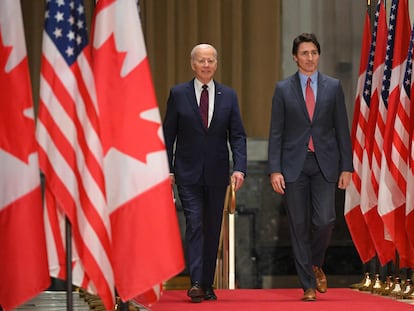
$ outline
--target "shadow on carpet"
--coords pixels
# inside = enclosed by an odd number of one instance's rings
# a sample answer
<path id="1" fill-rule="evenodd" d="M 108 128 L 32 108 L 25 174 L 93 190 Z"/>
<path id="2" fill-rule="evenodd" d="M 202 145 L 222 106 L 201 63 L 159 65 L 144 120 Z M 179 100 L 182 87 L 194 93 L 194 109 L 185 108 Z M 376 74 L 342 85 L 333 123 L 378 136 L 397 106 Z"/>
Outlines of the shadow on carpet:
<path id="1" fill-rule="evenodd" d="M 196 311 L 250 311 L 254 310 L 265 311 L 283 310 L 294 311 L 298 310 L 315 311 L 340 311 L 363 310 L 387 311 L 394 310 L 403 311 L 407 310 L 414 311 L 414 306 L 409 303 L 400 301 L 389 297 L 384 297 L 373 294 L 345 288 L 330 288 L 326 294 L 317 294 L 317 301 L 311 302 L 305 302 L 300 300 L 303 294 L 302 289 L 248 289 L 226 290 L 215 290 L 218 297 L 218 301 L 205 301 L 201 303 L 191 303 L 186 295 L 186 290 L 167 290 L 163 292 L 161 299 L 150 308 L 151 311 L 183 311 L 187 310 Z"/>

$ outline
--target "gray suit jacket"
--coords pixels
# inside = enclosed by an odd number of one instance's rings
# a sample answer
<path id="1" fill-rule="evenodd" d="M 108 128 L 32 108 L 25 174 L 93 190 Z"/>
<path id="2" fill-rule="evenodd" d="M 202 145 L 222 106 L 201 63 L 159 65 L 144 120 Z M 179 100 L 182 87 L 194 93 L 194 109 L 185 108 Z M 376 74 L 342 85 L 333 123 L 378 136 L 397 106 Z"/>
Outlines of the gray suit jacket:
<path id="1" fill-rule="evenodd" d="M 269 173 L 279 172 L 283 174 L 286 182 L 292 182 L 297 179 L 303 167 L 307 152 L 309 139 L 311 134 L 314 143 L 315 153 L 322 172 L 326 179 L 331 182 L 336 182 L 341 171 L 353 171 L 352 156 L 352 150 L 347 115 L 342 87 L 339 80 L 320 73 L 318 75 L 318 86 L 315 110 L 312 122 L 309 117 L 301 88 L 299 74 L 297 73 L 277 83 L 275 89 L 272 101 L 271 123 L 269 134 L 268 158 L 269 164 Z"/>

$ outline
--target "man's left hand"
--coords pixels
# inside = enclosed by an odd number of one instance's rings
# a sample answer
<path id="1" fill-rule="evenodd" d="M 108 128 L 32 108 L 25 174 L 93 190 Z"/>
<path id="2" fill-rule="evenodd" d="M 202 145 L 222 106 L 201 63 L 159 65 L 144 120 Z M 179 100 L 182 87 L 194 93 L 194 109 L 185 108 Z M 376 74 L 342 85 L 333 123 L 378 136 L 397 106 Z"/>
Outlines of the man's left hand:
<path id="1" fill-rule="evenodd" d="M 244 182 L 244 174 L 242 172 L 236 171 L 234 171 L 231 177 L 231 181 L 234 185 L 235 190 L 236 192 L 239 188 L 240 189 Z"/>
<path id="2" fill-rule="evenodd" d="M 347 189 L 346 188 L 349 184 L 352 176 L 352 172 L 349 172 L 346 171 L 342 172 L 339 178 L 338 183 L 338 188 L 343 190 Z"/>

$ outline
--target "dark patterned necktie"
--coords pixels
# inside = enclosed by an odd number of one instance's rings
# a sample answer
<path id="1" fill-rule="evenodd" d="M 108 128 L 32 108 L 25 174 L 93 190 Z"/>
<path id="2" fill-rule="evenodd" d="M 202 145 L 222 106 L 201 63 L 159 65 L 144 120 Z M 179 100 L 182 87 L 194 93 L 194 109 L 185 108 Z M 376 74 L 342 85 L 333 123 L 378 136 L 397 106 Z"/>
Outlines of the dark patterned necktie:
<path id="1" fill-rule="evenodd" d="M 201 93 L 200 99 L 200 103 L 199 108 L 203 123 L 206 129 L 207 127 L 208 129 L 208 112 L 209 100 L 208 89 L 207 91 L 208 86 L 207 85 L 203 85 L 202 87 L 203 89 Z"/>

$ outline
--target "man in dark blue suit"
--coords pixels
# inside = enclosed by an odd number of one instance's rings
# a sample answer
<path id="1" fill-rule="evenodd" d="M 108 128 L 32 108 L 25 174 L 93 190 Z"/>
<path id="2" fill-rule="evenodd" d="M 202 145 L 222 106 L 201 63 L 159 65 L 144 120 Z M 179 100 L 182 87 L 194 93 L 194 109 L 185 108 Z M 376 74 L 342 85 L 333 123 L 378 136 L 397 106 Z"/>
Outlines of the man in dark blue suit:
<path id="1" fill-rule="evenodd" d="M 195 76 L 191 81 L 174 86 L 170 91 L 163 127 L 172 180 L 176 184 L 186 220 L 185 245 L 187 264 L 191 281 L 191 288 L 187 291 L 192 302 L 200 302 L 204 300 L 217 300 L 213 286 L 226 189 L 230 179 L 229 145 L 232 153 L 233 167 L 231 181 L 235 186 L 236 191 L 243 185 L 247 165 L 246 136 L 240 114 L 237 97 L 234 90 L 213 80 L 217 67 L 217 50 L 209 44 L 199 44 L 192 49 L 191 56 L 191 67 Z"/>
<path id="2" fill-rule="evenodd" d="M 327 280 L 322 268 L 326 250 L 330 241 L 335 218 L 335 185 L 338 184 L 338 188 L 345 189 L 349 183 L 353 169 L 352 158 L 352 150 L 347 115 L 342 87 L 338 80 L 318 72 L 318 64 L 320 53 L 320 45 L 315 35 L 304 33 L 294 39 L 292 51 L 294 61 L 298 64 L 298 70 L 295 74 L 276 84 L 272 101 L 271 122 L 269 136 L 268 154 L 270 181 L 275 192 L 285 195 L 295 264 L 299 279 L 304 291 L 303 300 L 313 302 L 316 298 L 316 290 L 324 294 L 327 289 Z"/>

